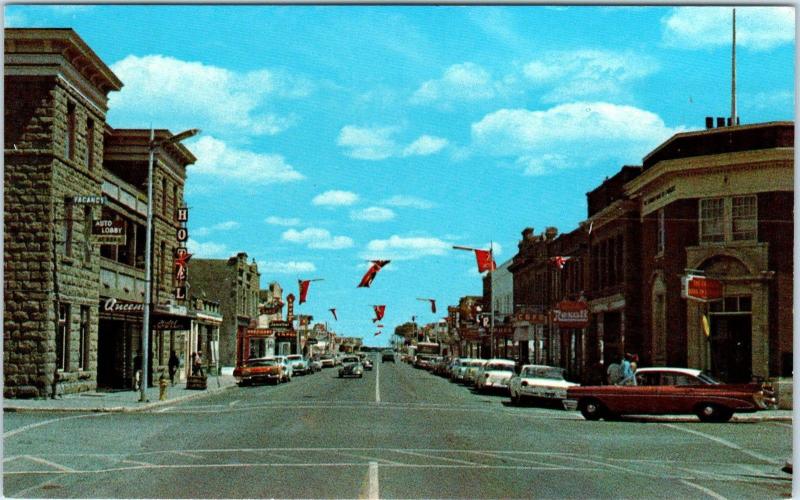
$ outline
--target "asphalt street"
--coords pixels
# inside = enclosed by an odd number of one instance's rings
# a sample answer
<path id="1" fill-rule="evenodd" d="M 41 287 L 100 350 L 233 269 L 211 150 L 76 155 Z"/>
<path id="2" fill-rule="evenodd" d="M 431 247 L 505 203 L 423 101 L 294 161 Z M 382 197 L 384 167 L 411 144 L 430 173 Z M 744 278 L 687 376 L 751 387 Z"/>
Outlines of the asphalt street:
<path id="1" fill-rule="evenodd" d="M 3 493 L 5 497 L 46 498 L 98 497 L 109 498 L 583 498 L 775 498 L 791 496 L 791 477 L 779 470 L 791 453 L 791 423 L 771 422 L 711 424 L 669 421 L 584 421 L 579 413 L 532 405 L 512 407 L 506 395 L 481 394 L 405 364 L 379 363 L 361 379 L 338 379 L 333 368 L 277 386 L 234 387 L 216 395 L 139 413 L 6 413 L 4 417 Z"/>

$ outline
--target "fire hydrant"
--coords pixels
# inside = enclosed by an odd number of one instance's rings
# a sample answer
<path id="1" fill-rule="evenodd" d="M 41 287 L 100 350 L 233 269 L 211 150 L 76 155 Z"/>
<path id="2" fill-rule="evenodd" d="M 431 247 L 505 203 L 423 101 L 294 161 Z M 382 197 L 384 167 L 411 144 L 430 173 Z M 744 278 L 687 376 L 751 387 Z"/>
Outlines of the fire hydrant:
<path id="1" fill-rule="evenodd" d="M 164 401 L 167 399 L 168 378 L 162 371 L 159 381 L 159 400 Z"/>

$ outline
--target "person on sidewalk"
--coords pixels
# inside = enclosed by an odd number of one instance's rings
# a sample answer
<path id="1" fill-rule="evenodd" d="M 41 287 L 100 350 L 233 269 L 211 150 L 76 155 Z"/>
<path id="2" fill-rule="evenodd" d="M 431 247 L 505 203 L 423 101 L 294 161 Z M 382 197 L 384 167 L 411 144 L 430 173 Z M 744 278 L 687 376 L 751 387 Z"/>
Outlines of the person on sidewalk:
<path id="1" fill-rule="evenodd" d="M 204 374 L 202 364 L 202 351 L 196 351 L 194 359 L 194 367 L 195 375 L 198 375 L 204 378 Z"/>
<path id="2" fill-rule="evenodd" d="M 174 386 L 174 379 L 180 363 L 180 361 L 175 351 L 172 349 L 168 363 L 169 375 L 171 385 Z"/>
<path id="3" fill-rule="evenodd" d="M 52 388 L 51 399 L 57 399 L 58 397 L 60 400 L 63 396 L 63 384 L 61 381 L 61 377 L 58 370 L 58 367 L 56 367 L 53 374 L 52 383 Z"/>
<path id="4" fill-rule="evenodd" d="M 133 389 L 136 390 L 140 388 L 140 384 L 142 371 L 142 358 L 138 351 L 137 351 L 135 356 L 133 360 L 134 378 L 134 385 Z"/>

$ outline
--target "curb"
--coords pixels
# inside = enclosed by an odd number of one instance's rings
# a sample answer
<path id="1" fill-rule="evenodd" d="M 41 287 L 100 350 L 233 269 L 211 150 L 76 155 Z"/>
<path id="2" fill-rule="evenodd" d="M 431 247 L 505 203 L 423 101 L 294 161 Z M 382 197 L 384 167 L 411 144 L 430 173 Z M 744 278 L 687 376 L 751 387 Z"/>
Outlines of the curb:
<path id="1" fill-rule="evenodd" d="M 94 413 L 132 413 L 141 412 L 189 400 L 199 399 L 219 393 L 236 386 L 235 384 L 217 388 L 209 389 L 192 394 L 185 395 L 163 401 L 156 400 L 152 402 L 144 403 L 138 406 L 84 407 L 71 407 L 67 408 L 61 407 L 38 407 L 16 406 L 12 405 L 8 406 L 4 405 L 2 411 L 12 413 L 33 413 L 38 412 L 71 413 L 83 412 Z"/>

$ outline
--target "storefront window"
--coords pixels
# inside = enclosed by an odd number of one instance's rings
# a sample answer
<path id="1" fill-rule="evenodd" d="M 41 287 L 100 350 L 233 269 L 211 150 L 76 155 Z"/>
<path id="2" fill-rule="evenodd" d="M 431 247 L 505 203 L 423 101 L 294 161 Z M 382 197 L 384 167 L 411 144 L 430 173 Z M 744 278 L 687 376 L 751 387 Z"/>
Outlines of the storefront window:
<path id="1" fill-rule="evenodd" d="M 724 241 L 724 199 L 721 198 L 717 199 L 708 199 L 700 200 L 700 241 L 704 243 L 719 242 Z"/>
<path id="2" fill-rule="evenodd" d="M 59 303 L 59 317 L 58 328 L 56 336 L 56 367 L 60 370 L 66 370 L 68 366 L 68 351 L 70 340 L 70 304 Z"/>

